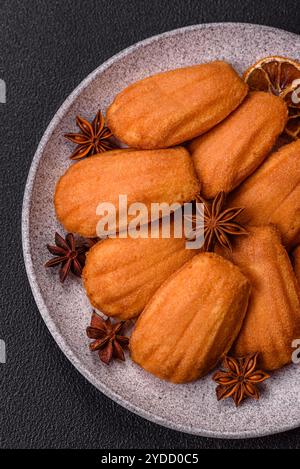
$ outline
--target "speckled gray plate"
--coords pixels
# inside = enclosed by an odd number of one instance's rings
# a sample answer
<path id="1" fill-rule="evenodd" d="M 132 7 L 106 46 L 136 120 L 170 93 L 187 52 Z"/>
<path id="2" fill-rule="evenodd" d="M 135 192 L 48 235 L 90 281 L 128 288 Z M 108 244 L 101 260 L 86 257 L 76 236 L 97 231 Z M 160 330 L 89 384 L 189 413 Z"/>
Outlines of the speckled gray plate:
<path id="1" fill-rule="evenodd" d="M 134 81 L 163 70 L 219 59 L 231 62 L 240 73 L 261 57 L 273 54 L 298 58 L 300 49 L 300 36 L 263 26 L 240 24 L 208 24 L 184 28 L 151 38 L 125 50 L 100 66 L 81 83 L 60 108 L 43 136 L 32 163 L 25 192 L 23 211 L 23 247 L 28 276 L 35 299 L 44 320 L 57 343 L 76 368 L 98 389 L 128 409 L 159 424 L 181 431 L 210 437 L 231 438 L 254 437 L 279 432 L 300 426 L 300 366 L 293 365 L 273 375 L 267 386 L 260 401 L 247 402 L 237 410 L 231 401 L 217 403 L 215 396 L 215 386 L 210 377 L 189 385 L 173 385 L 160 381 L 133 364 L 130 360 L 107 367 L 99 362 L 97 355 L 89 352 L 85 329 L 89 322 L 91 309 L 79 280 L 70 279 L 62 286 L 57 280 L 56 271 L 43 268 L 43 263 L 48 257 L 45 247 L 56 230 L 63 232 L 55 218 L 53 207 L 53 194 L 56 181 L 70 164 L 68 158 L 73 146 L 62 137 L 62 133 L 75 130 L 74 119 L 77 114 L 91 118 L 99 108 L 105 110 L 117 92 Z"/>

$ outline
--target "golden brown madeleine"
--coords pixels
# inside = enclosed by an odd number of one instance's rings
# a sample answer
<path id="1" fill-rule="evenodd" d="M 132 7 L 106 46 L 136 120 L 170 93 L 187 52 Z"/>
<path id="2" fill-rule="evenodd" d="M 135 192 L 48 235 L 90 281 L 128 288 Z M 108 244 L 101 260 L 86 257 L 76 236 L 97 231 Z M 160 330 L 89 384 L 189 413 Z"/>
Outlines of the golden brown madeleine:
<path id="1" fill-rule="evenodd" d="M 221 191 L 230 192 L 235 188 L 261 164 L 273 147 L 277 138 L 283 131 L 287 121 L 287 106 L 282 99 L 268 93 L 260 92 L 254 92 L 249 94 L 241 106 L 224 121 L 204 135 L 193 140 L 189 146 L 197 174 L 202 184 L 202 195 L 208 199 L 215 197 L 217 193 Z"/>
<path id="2" fill-rule="evenodd" d="M 272 225 L 263 227 L 252 227 L 248 236 L 235 239 L 232 255 L 227 252 L 227 258 L 234 262 L 249 279 L 252 287 L 249 306 L 241 331 L 233 347 L 234 356 L 243 356 L 257 352 L 260 353 L 261 366 L 266 370 L 278 369 L 291 362 L 293 350 L 292 343 L 294 339 L 300 338 L 300 312 L 299 287 L 288 255 L 280 241 L 280 235 L 277 229 Z"/>
<path id="3" fill-rule="evenodd" d="M 127 238 L 107 239 L 98 243 L 89 251 L 83 273 L 84 285 L 88 296 L 92 305 L 109 316 L 115 316 L 121 319 L 129 319 L 139 315 L 155 292 L 168 277 L 181 267 L 184 263 L 192 258 L 198 251 L 191 249 L 186 249 L 186 240 L 182 238 L 174 238 L 172 229 L 172 238 L 161 238 L 161 230 L 158 234 L 159 238 Z"/>
<path id="4" fill-rule="evenodd" d="M 293 263 L 294 271 L 299 282 L 300 285 L 300 245 L 294 249 L 294 250 L 292 254 L 292 259 Z"/>
<path id="5" fill-rule="evenodd" d="M 271 223 L 276 224 L 280 230 L 284 246 L 288 249 L 296 245 L 300 242 L 300 140 L 284 146 L 277 152 L 271 154 L 263 164 L 259 167 L 255 173 L 251 176 L 229 196 L 228 201 L 229 206 L 245 207 L 244 211 L 239 218 L 240 223 L 248 223 L 252 225 L 263 225 Z"/>
<path id="6" fill-rule="evenodd" d="M 132 147 L 148 149 L 161 148 L 177 145 L 204 133 L 223 120 L 240 104 L 247 94 L 248 87 L 229 64 L 219 61 L 193 66 L 160 73 L 144 79 L 129 86 L 117 95 L 107 112 L 107 124 L 115 136 Z"/>
<path id="7" fill-rule="evenodd" d="M 131 358 L 146 370 L 163 379 L 176 383 L 182 383 L 195 380 L 205 375 L 214 367 L 221 356 L 229 350 L 241 327 L 247 307 L 250 290 L 250 285 L 246 278 L 236 266 L 221 257 L 211 253 L 202 253 L 197 255 L 169 278 L 154 295 L 139 318 L 130 340 Z"/>
<path id="8" fill-rule="evenodd" d="M 96 237 L 96 226 L 102 215 L 95 214 L 99 203 L 112 203 L 116 208 L 117 218 L 119 214 L 119 195 L 127 195 L 128 206 L 133 203 L 138 202 L 145 204 L 150 212 L 151 203 L 183 203 L 192 200 L 200 189 L 189 153 L 182 147 L 172 148 L 172 149 L 149 151 L 124 150 L 115 150 L 90 157 L 71 166 L 57 183 L 54 201 L 57 217 L 68 231 L 75 232 L 87 237 Z M 118 228 L 124 228 L 123 224 Z M 128 220 L 135 218 L 131 216 Z"/>

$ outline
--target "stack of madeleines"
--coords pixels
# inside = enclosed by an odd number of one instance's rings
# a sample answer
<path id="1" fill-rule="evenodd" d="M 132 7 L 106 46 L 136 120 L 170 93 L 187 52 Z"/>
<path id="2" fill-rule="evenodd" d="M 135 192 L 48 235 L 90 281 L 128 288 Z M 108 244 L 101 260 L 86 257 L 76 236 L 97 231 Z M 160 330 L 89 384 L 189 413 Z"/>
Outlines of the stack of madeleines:
<path id="1" fill-rule="evenodd" d="M 117 95 L 107 111 L 107 124 L 115 136 L 129 147 L 96 155 L 72 165 L 58 181 L 55 194 L 55 208 L 58 219 L 67 230 L 86 237 L 95 237 L 98 220 L 97 207 L 100 202 L 111 202 L 119 211 L 119 194 L 126 194 L 128 203 L 141 202 L 150 208 L 151 203 L 183 204 L 194 200 L 199 193 L 206 199 L 212 199 L 221 191 L 226 191 L 228 207 L 245 207 L 240 219 L 250 233 L 234 240 L 232 253 L 219 247 L 214 254 L 187 249 L 185 238 L 161 238 L 159 226 L 156 236 L 134 239 L 129 237 L 103 240 L 94 245 L 88 253 L 83 275 L 85 289 L 92 305 L 107 315 L 121 319 L 138 318 L 130 340 L 131 358 L 146 370 L 161 378 L 177 383 L 188 382 L 202 377 L 215 367 L 220 358 L 229 352 L 236 357 L 259 351 L 262 366 L 267 370 L 277 369 L 291 362 L 293 340 L 300 337 L 300 301 L 299 296 L 300 266 L 300 196 L 300 140 L 281 147 L 279 151 L 272 151 L 287 122 L 287 106 L 281 98 L 265 92 L 249 92 L 247 85 L 229 64 L 217 61 L 157 74 L 133 84 Z M 130 219 L 125 224 L 121 222 L 115 228 L 122 231 Z"/>

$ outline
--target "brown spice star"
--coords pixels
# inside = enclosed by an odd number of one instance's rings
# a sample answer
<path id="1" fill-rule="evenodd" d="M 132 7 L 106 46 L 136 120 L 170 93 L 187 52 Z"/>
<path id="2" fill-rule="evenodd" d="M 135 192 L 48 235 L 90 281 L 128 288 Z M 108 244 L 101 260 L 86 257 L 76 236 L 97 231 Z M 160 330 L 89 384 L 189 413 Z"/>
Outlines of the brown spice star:
<path id="1" fill-rule="evenodd" d="M 260 396 L 256 385 L 271 377 L 262 370 L 256 370 L 257 365 L 258 353 L 254 353 L 254 354 L 244 357 L 239 358 L 225 357 L 223 366 L 225 370 L 216 372 L 213 376 L 213 380 L 217 382 L 219 385 L 216 389 L 217 399 L 220 400 L 232 397 L 237 407 L 238 407 L 245 398 L 249 397 L 258 400 Z"/>
<path id="2" fill-rule="evenodd" d="M 94 351 L 98 350 L 99 356 L 101 361 L 107 364 L 114 358 L 125 361 L 125 357 L 123 349 L 127 347 L 129 342 L 129 338 L 125 336 L 121 335 L 121 333 L 126 323 L 125 321 L 122 321 L 112 324 L 109 318 L 105 320 L 94 311 L 92 312 L 91 324 L 86 330 L 87 336 L 95 341 L 90 344 L 90 349 Z"/>
<path id="3" fill-rule="evenodd" d="M 216 197 L 209 203 L 200 196 L 197 197 L 196 201 L 204 204 L 204 251 L 213 251 L 217 241 L 222 246 L 230 250 L 232 250 L 231 244 L 229 238 L 231 236 L 247 235 L 248 233 L 244 227 L 235 220 L 244 209 L 242 208 L 232 208 L 224 209 L 226 199 L 226 195 L 223 191 L 218 193 Z"/>
<path id="4" fill-rule="evenodd" d="M 76 160 L 81 159 L 88 156 L 110 150 L 117 146 L 109 140 L 112 136 L 111 131 L 106 127 L 104 118 L 100 110 L 99 110 L 92 123 L 78 116 L 76 118 L 76 123 L 82 133 L 68 133 L 63 136 L 77 145 L 77 147 L 69 159 Z"/>
<path id="5" fill-rule="evenodd" d="M 62 264 L 59 272 L 60 280 L 63 284 L 70 271 L 77 276 L 80 277 L 85 263 L 85 254 L 94 243 L 95 241 L 91 239 L 81 243 L 76 243 L 73 233 L 68 233 L 65 238 L 65 239 L 56 232 L 55 235 L 55 245 L 51 245 L 47 244 L 47 248 L 55 257 L 46 262 L 45 267 L 53 267 Z"/>

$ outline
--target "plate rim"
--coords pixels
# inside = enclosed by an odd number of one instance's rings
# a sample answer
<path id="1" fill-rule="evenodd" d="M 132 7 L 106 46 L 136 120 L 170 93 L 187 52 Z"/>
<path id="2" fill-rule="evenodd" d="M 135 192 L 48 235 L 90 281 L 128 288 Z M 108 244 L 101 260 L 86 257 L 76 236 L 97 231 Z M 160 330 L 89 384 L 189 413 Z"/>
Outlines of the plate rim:
<path id="1" fill-rule="evenodd" d="M 239 22 L 215 22 L 211 23 L 196 24 L 178 28 L 149 37 L 126 48 L 117 53 L 101 64 L 84 78 L 66 98 L 55 113 L 47 127 L 39 143 L 31 163 L 25 186 L 22 207 L 21 225 L 23 256 L 26 272 L 33 296 L 40 314 L 50 333 L 55 342 L 66 357 L 85 379 L 106 396 L 129 411 L 154 423 L 172 430 L 201 437 L 207 437 L 217 439 L 241 439 L 256 438 L 269 435 L 273 435 L 300 427 L 300 421 L 288 424 L 275 431 L 266 429 L 252 430 L 247 430 L 237 433 L 230 432 L 226 433 L 195 428 L 170 422 L 152 412 L 148 411 L 121 397 L 104 383 L 95 382 L 93 373 L 88 370 L 77 356 L 69 347 L 62 334 L 49 313 L 37 280 L 32 261 L 30 241 L 30 216 L 32 197 L 36 174 L 43 155 L 43 151 L 57 124 L 66 114 L 76 98 L 94 79 L 97 75 L 102 73 L 114 63 L 138 49 L 162 39 L 187 32 L 212 28 L 237 28 L 245 27 L 276 32 L 279 31 L 299 39 L 298 34 L 279 28 L 258 24 Z"/>

